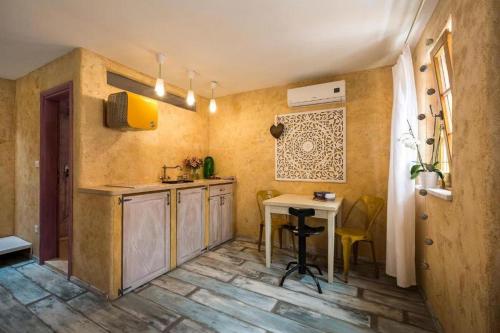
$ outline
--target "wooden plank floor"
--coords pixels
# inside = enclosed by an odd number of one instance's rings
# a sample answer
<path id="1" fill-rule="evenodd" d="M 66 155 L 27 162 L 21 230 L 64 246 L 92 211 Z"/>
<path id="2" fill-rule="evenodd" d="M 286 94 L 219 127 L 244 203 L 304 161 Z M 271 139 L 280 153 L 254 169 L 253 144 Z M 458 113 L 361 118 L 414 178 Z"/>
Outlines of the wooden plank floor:
<path id="1" fill-rule="evenodd" d="M 434 332 L 433 321 L 421 297 L 415 289 L 403 289 L 396 287 L 393 279 L 384 275 L 377 279 L 372 278 L 374 267 L 370 264 L 360 263 L 352 270 L 348 285 L 338 280 L 333 284 L 328 284 L 322 279 L 323 294 L 318 294 L 311 278 L 295 275 L 285 282 L 284 287 L 279 287 L 278 283 L 287 262 L 293 260 L 293 252 L 274 248 L 272 268 L 266 268 L 264 262 L 264 252 L 258 252 L 255 244 L 241 241 L 233 241 L 205 254 L 158 278 L 112 303 L 84 288 L 66 280 L 63 276 L 30 260 L 0 260 L 0 332 L 236 332 L 302 332 L 363 333 L 370 332 L 389 333 L 402 332 L 417 333 Z M 324 257 L 313 258 L 315 262 L 324 267 Z"/>

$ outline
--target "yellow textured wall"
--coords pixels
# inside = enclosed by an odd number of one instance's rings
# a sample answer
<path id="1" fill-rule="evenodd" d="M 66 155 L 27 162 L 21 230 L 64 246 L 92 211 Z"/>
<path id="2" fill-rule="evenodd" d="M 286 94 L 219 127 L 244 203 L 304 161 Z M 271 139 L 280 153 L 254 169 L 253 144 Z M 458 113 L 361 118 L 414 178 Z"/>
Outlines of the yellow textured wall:
<path id="1" fill-rule="evenodd" d="M 0 237 L 9 236 L 14 233 L 14 188 L 15 148 L 14 144 L 15 132 L 15 81 L 0 79 L 0 171 Z"/>
<path id="2" fill-rule="evenodd" d="M 40 93 L 48 89 L 69 81 L 78 79 L 78 52 L 75 50 L 26 75 L 16 81 L 16 142 L 15 195 L 15 234 L 33 243 L 33 253 L 38 256 L 39 244 L 39 235 L 35 233 L 34 225 L 39 223 L 39 169 L 35 167 L 35 161 L 40 159 Z M 78 104 L 77 96 L 75 96 L 75 109 Z"/>
<path id="3" fill-rule="evenodd" d="M 233 95 L 218 99 L 218 111 L 209 117 L 210 154 L 215 158 L 216 173 L 223 175 L 235 175 L 237 179 L 236 204 L 236 236 L 257 240 L 260 221 L 255 195 L 257 191 L 263 189 L 274 189 L 287 193 L 311 194 L 315 191 L 332 191 L 346 198 L 344 213 L 361 194 L 370 194 L 380 196 L 386 199 L 389 158 L 389 147 L 392 100 L 392 75 L 390 66 L 377 69 L 324 78 L 313 82 L 304 82 L 293 86 L 299 86 L 336 80 L 346 80 L 347 105 L 346 118 L 347 138 L 346 142 L 347 168 L 347 180 L 346 184 L 274 181 L 274 157 L 275 139 L 269 134 L 269 128 L 274 122 L 275 115 L 316 109 L 323 109 L 329 106 L 323 106 L 312 108 L 287 108 L 287 89 L 292 86 L 277 87 Z M 378 260 L 385 260 L 385 210 L 378 222 L 375 232 L 378 256 Z M 325 233 L 311 241 L 310 249 L 325 253 L 327 246 L 327 238 Z"/>
<path id="4" fill-rule="evenodd" d="M 429 104 L 436 105 L 436 97 L 427 97 L 425 89 L 436 86 L 431 70 L 424 73 L 418 71 L 419 66 L 429 62 L 428 52 L 431 48 L 424 45 L 427 38 L 437 40 L 451 14 L 452 19 L 453 59 L 454 79 L 453 96 L 454 130 L 452 174 L 453 184 L 453 201 L 449 202 L 430 196 L 423 198 L 417 195 L 417 263 L 429 262 L 430 270 L 423 270 L 417 265 L 418 282 L 424 290 L 430 304 L 446 332 L 498 332 L 500 316 L 499 291 L 500 270 L 499 255 L 499 182 L 497 172 L 499 164 L 498 155 L 500 123 L 499 100 L 499 39 L 498 24 L 499 4 L 498 0 L 460 1 L 441 0 L 414 51 L 414 61 L 418 100 L 420 112 L 425 112 Z M 433 246 L 424 246 L 423 238 L 430 238 L 434 240 Z M 430 215 L 426 222 L 418 218 L 422 211 Z M 420 122 L 420 133 L 426 133 L 426 122 Z"/>
<path id="5" fill-rule="evenodd" d="M 80 148 L 78 166 L 80 175 L 76 187 L 108 184 L 113 183 L 148 183 L 158 181 L 162 171 L 161 167 L 166 163 L 170 166 L 180 164 L 184 158 L 193 155 L 204 157 L 208 151 L 207 105 L 205 99 L 198 98 L 198 112 L 193 112 L 164 103 L 159 103 L 158 122 L 158 129 L 151 131 L 122 131 L 106 128 L 103 124 L 103 102 L 109 94 L 122 90 L 106 85 L 106 71 L 109 70 L 150 85 L 154 85 L 154 78 L 145 75 L 84 49 L 80 49 L 82 56 L 81 67 L 81 112 L 77 123 L 79 135 L 77 136 Z M 183 96 L 185 91 L 168 85 L 167 90 Z M 169 173 L 173 178 L 180 172 L 172 169 Z"/>

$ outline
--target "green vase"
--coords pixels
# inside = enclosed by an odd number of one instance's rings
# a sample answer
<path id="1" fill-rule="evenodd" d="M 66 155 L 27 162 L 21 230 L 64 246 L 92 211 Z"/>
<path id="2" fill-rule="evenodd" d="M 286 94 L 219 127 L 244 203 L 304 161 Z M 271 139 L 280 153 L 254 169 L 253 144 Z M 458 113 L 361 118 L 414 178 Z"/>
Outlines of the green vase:
<path id="1" fill-rule="evenodd" d="M 214 160 L 211 156 L 207 156 L 204 160 L 203 169 L 204 178 L 207 179 L 211 178 L 214 174 L 214 168 L 215 168 L 214 164 Z"/>

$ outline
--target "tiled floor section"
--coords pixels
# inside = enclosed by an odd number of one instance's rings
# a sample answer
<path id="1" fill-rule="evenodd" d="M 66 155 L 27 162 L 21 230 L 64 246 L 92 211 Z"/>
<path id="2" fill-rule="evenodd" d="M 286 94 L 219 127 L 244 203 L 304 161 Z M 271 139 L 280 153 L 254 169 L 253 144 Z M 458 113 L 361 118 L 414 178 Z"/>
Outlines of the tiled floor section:
<path id="1" fill-rule="evenodd" d="M 358 264 L 347 285 L 339 281 L 331 285 L 322 282 L 323 294 L 318 294 L 310 278 L 294 277 L 286 282 L 284 289 L 277 286 L 285 264 L 292 259 L 288 251 L 275 249 L 273 266 L 268 270 L 264 264 L 264 254 L 257 251 L 255 244 L 238 241 L 234 241 L 189 262 L 114 302 L 110 302 L 65 279 L 65 277 L 31 261 L 16 260 L 0 263 L 0 332 L 175 332 L 288 332 L 333 332 L 337 333 L 386 332 L 422 333 L 433 331 L 433 322 L 420 296 L 416 291 L 397 288 L 391 278 L 384 276 L 377 280 L 369 277 L 373 270 L 371 265 Z"/>

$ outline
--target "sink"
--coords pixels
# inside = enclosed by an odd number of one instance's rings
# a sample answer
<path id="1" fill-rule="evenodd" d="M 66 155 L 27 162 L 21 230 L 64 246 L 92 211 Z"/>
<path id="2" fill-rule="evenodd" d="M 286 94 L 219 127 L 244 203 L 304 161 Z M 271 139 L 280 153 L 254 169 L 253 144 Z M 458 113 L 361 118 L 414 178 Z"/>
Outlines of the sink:
<path id="1" fill-rule="evenodd" d="M 180 179 L 182 180 L 163 180 L 162 183 L 167 184 L 176 184 L 187 183 L 191 183 L 194 181 L 192 180 L 184 180 Z"/>

